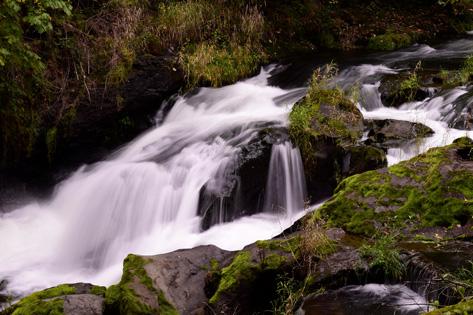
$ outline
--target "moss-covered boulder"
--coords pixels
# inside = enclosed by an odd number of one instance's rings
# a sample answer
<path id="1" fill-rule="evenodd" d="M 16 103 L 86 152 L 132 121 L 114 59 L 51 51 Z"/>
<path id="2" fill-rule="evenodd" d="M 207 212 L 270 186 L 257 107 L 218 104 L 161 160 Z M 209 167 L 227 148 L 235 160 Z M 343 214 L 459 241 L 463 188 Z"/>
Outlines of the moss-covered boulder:
<path id="1" fill-rule="evenodd" d="M 169 303 L 163 292 L 153 286 L 153 282 L 147 273 L 144 267 L 149 262 L 148 258 L 143 257 L 130 254 L 124 261 L 123 275 L 119 284 L 110 286 L 105 293 L 105 314 L 124 314 L 129 315 L 138 314 L 142 315 L 149 314 L 156 314 L 175 315 L 179 314 L 173 305 Z"/>
<path id="2" fill-rule="evenodd" d="M 32 294 L 22 299 L 12 306 L 1 312 L 2 315 L 58 315 L 62 314 L 69 315 L 79 315 L 83 314 L 98 315 L 103 314 L 104 308 L 104 303 L 105 287 L 95 286 L 90 284 L 80 283 L 74 284 L 65 284 L 43 290 Z"/>
<path id="3" fill-rule="evenodd" d="M 466 315 L 473 314 L 473 300 L 467 300 L 457 304 L 445 307 L 425 313 L 425 315 Z"/>
<path id="4" fill-rule="evenodd" d="M 369 39 L 368 44 L 368 48 L 374 50 L 380 50 L 389 51 L 407 47 L 411 45 L 413 41 L 412 37 L 408 34 L 402 33 L 404 34 L 398 33 L 385 33 L 387 34 L 377 35 Z"/>
<path id="5" fill-rule="evenodd" d="M 410 160 L 391 167 L 356 175 L 345 180 L 340 184 L 334 196 L 320 208 L 320 215 L 327 219 L 328 224 L 343 228 L 348 232 L 370 236 L 377 232 L 395 228 L 400 229 L 413 230 L 428 226 L 450 226 L 466 224 L 473 216 L 473 143 L 471 139 L 461 138 L 451 145 L 445 147 L 432 149 L 426 153 Z"/>
<path id="6" fill-rule="evenodd" d="M 262 312 L 271 307 L 271 302 L 275 296 L 278 277 L 290 270 L 295 260 L 294 254 L 298 249 L 299 243 L 299 239 L 283 239 L 285 240 L 266 241 L 258 242 L 247 247 L 235 254 L 230 262 L 212 271 L 214 281 L 212 284 L 213 290 L 208 290 L 210 307 L 216 312 L 222 314 L 228 314 L 236 310 L 241 314 L 251 314 L 257 312 Z"/>
<path id="7" fill-rule="evenodd" d="M 384 120 L 366 120 L 365 123 L 368 139 L 364 142 L 367 144 L 371 144 L 386 150 L 393 147 L 398 147 L 411 142 L 414 140 L 427 137 L 434 133 L 432 129 L 422 124 L 390 119 Z"/>
<path id="8" fill-rule="evenodd" d="M 293 141 L 301 150 L 305 169 L 309 195 L 314 202 L 332 194 L 333 190 L 339 182 L 343 178 L 357 173 L 385 166 L 386 162 L 384 151 L 358 143 L 363 133 L 363 116 L 356 106 L 345 94 L 341 89 L 332 87 L 329 82 L 334 73 L 332 66 L 327 66 L 326 69 L 319 69 L 315 71 L 312 77 L 307 94 L 304 99 L 295 104 L 290 116 L 289 132 Z"/>

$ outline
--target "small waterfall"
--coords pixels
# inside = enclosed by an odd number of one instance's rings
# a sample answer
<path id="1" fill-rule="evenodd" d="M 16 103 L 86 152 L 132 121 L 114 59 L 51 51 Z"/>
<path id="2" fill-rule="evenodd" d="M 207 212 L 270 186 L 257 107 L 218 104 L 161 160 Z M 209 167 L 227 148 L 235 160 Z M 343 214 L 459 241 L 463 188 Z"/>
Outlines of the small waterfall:
<path id="1" fill-rule="evenodd" d="M 291 215 L 303 209 L 306 195 L 306 189 L 303 166 L 299 149 L 295 147 L 288 141 L 280 144 L 274 144 L 272 148 L 269 173 L 266 190 L 264 209 L 265 212 L 277 213 L 282 212 Z"/>
<path id="2" fill-rule="evenodd" d="M 271 157 L 272 144 L 281 142 L 278 136 L 270 145 L 260 147 L 261 139 L 269 130 L 285 130 L 291 106 L 303 95 L 303 89 L 285 90 L 267 85 L 270 69 L 255 77 L 223 88 L 202 88 L 193 94 L 177 98 L 171 108 L 166 107 L 157 117 L 158 124 L 114 154 L 106 161 L 83 167 L 59 185 L 49 201 L 34 203 L 0 216 L 0 237 L 3 246 L 0 252 L 0 280 L 8 279 L 11 292 L 22 292 L 68 282 L 90 282 L 107 285 L 119 280 L 123 258 L 129 253 L 155 254 L 207 244 L 213 244 L 229 250 L 236 250 L 259 239 L 271 238 L 292 224 L 294 217 L 263 213 L 263 199 L 268 170 L 272 169 L 270 179 L 277 187 L 269 199 L 271 204 L 286 209 L 288 214 L 296 214 L 296 210 L 303 210 L 303 175 L 299 152 L 288 143 L 275 146 Z M 203 219 L 200 209 L 203 190 L 217 199 L 218 204 L 207 211 L 216 218 L 211 220 L 207 230 L 201 231 Z M 261 163 L 244 168 L 243 163 L 256 157 L 261 150 Z M 259 200 L 260 194 L 262 202 L 240 204 L 240 199 Z M 257 183 L 259 191 L 253 189 Z"/>
<path id="3" fill-rule="evenodd" d="M 360 100 L 362 107 L 369 111 L 374 110 L 380 108 L 384 107 L 383 106 L 380 94 L 378 89 L 380 85 L 380 81 L 375 84 L 364 84 L 361 89 L 360 94 L 361 99 Z"/>

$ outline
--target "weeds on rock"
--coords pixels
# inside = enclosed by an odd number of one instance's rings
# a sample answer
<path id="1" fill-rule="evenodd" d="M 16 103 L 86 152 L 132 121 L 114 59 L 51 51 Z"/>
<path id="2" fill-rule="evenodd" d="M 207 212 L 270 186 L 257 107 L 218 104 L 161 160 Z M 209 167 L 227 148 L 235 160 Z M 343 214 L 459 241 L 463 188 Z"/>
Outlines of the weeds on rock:
<path id="1" fill-rule="evenodd" d="M 371 268 L 378 268 L 384 271 L 387 276 L 397 280 L 401 279 L 405 272 L 405 266 L 401 260 L 399 251 L 396 245 L 395 237 L 386 235 L 377 238 L 372 244 L 364 244 L 359 250 L 362 256 L 369 259 Z"/>

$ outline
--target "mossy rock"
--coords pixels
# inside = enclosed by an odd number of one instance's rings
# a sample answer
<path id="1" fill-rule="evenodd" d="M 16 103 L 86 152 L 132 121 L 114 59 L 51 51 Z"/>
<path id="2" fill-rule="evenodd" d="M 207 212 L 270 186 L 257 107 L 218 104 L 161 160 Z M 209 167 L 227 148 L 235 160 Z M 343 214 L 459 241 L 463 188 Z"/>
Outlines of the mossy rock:
<path id="1" fill-rule="evenodd" d="M 425 315 L 466 315 L 473 314 L 473 300 L 467 300 L 454 305 L 449 306 L 425 313 Z"/>
<path id="2" fill-rule="evenodd" d="M 294 262 L 294 258 L 293 254 L 298 251 L 300 244 L 299 238 L 295 238 L 267 241 L 263 241 L 250 245 L 237 253 L 228 265 L 218 269 L 212 268 L 211 272 L 218 282 L 215 287 L 217 289 L 210 294 L 209 303 L 216 313 L 227 314 L 232 313 L 232 310 L 238 309 L 238 313 L 245 314 L 260 313 L 272 306 L 270 302 L 274 299 L 276 289 L 278 276 L 285 274 L 291 267 Z M 294 252 L 289 252 L 291 247 L 294 247 Z M 215 273 L 219 274 L 215 277 Z"/>
<path id="3" fill-rule="evenodd" d="M 51 315 L 68 314 L 71 309 L 77 310 L 83 308 L 82 303 L 91 303 L 87 307 L 89 314 L 98 314 L 102 312 L 103 308 L 103 298 L 105 294 L 105 287 L 91 285 L 84 283 L 77 283 L 75 284 L 64 284 L 36 292 L 22 299 L 17 303 L 0 313 L 3 315 Z M 73 298 L 80 296 L 80 301 Z M 68 297 L 67 304 L 65 297 Z"/>
<path id="4" fill-rule="evenodd" d="M 389 51 L 407 47 L 414 43 L 412 38 L 409 34 L 387 33 L 382 35 L 377 35 L 369 39 L 368 48 L 374 50 L 378 50 Z"/>
<path id="5" fill-rule="evenodd" d="M 145 258 L 131 254 L 127 256 L 124 262 L 123 274 L 120 283 L 112 286 L 108 288 L 105 294 L 105 314 L 124 314 L 129 315 L 138 314 L 142 315 L 149 314 L 154 314 L 177 315 L 178 313 L 174 306 L 168 302 L 162 291 L 153 287 L 153 284 L 144 267 L 149 261 Z"/>
<path id="6" fill-rule="evenodd" d="M 371 236 L 376 232 L 404 228 L 412 229 L 433 226 L 443 226 L 447 227 L 460 224 L 466 224 L 473 216 L 473 163 L 472 159 L 473 145 L 472 140 L 467 138 L 461 138 L 451 145 L 445 147 L 432 149 L 417 157 L 394 166 L 353 176 L 344 180 L 338 187 L 334 196 L 319 209 L 320 213 L 327 221 L 329 225 L 343 228 L 352 233 Z"/>
<path id="7" fill-rule="evenodd" d="M 341 89 L 331 87 L 322 79 L 323 75 L 316 71 L 313 76 L 308 92 L 304 99 L 295 105 L 290 115 L 289 133 L 293 142 L 300 148 L 306 174 L 306 180 L 311 201 L 316 202 L 331 195 L 334 189 L 342 179 L 350 175 L 386 166 L 385 153 L 378 149 L 359 144 L 363 131 L 363 118 L 361 113 L 355 105 L 344 93 Z M 370 162 L 362 163 L 360 159 L 367 158 Z"/>

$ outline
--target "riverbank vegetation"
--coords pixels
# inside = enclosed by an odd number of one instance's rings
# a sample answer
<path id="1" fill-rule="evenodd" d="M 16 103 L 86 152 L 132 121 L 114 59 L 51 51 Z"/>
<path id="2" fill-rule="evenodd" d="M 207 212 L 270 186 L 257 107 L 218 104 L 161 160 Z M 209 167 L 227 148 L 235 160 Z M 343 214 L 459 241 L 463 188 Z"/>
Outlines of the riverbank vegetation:
<path id="1" fill-rule="evenodd" d="M 236 1 L 205 0 L 152 2 L 111 0 L 103 2 L 74 0 L 70 2 L 65 0 L 20 1 L 8 0 L 0 4 L 0 69 L 2 74 L 0 78 L 0 163 L 3 168 L 17 166 L 34 159 L 35 163 L 52 164 L 73 137 L 80 137 L 82 133 L 77 126 L 88 126 L 83 117 L 96 116 L 103 120 L 112 116 L 118 121 L 132 121 L 128 124 L 114 125 L 113 129 L 127 130 L 137 124 L 127 111 L 130 105 L 125 91 L 130 77 L 136 78 L 135 65 L 148 56 L 166 56 L 166 67 L 184 75 L 183 89 L 203 85 L 218 86 L 234 82 L 257 72 L 260 65 L 297 53 L 325 49 L 337 49 L 346 50 L 365 47 L 376 49 L 395 48 L 399 46 L 380 47 L 372 43 L 392 34 L 405 34 L 417 40 L 423 40 L 460 31 L 457 24 L 467 25 L 471 20 L 467 3 L 427 1 L 391 3 L 387 1 L 364 3 L 341 1 Z M 121 136 L 108 132 L 101 141 L 106 142 Z"/>

